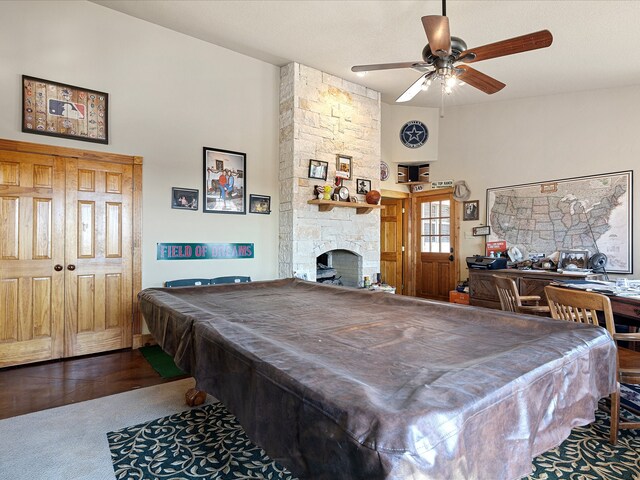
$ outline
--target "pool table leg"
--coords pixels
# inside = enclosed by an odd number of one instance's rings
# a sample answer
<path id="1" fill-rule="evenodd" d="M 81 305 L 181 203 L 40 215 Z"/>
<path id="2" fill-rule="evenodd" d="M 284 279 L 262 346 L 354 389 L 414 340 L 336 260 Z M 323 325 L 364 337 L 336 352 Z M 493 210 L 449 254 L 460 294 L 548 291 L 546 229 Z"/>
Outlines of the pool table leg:
<path id="1" fill-rule="evenodd" d="M 187 405 L 191 407 L 202 405 L 206 399 L 206 392 L 198 390 L 195 388 L 190 388 L 185 395 L 185 400 Z"/>

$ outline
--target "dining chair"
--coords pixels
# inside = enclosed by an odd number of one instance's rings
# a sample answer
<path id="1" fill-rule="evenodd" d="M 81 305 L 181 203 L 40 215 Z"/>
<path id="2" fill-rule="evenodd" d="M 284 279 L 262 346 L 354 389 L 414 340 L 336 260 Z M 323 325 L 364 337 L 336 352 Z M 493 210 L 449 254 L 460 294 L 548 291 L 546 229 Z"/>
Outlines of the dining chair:
<path id="1" fill-rule="evenodd" d="M 520 296 L 517 286 L 513 278 L 497 275 L 493 275 L 493 280 L 500 302 L 502 310 L 517 313 L 521 313 L 549 316 L 549 307 L 544 305 L 538 305 L 542 298 L 536 295 L 526 296 Z"/>
<path id="2" fill-rule="evenodd" d="M 609 298 L 602 294 L 551 286 L 545 286 L 545 292 L 553 318 L 562 320 L 599 325 L 598 312 L 602 312 L 606 328 L 616 342 L 617 348 L 617 388 L 610 398 L 611 405 L 610 412 L 611 417 L 610 438 L 610 443 L 616 445 L 619 429 L 640 429 L 640 421 L 629 421 L 620 416 L 620 383 L 633 384 L 640 384 L 640 351 L 631 350 L 620 345 L 619 342 L 640 342 L 640 333 L 617 333 Z"/>

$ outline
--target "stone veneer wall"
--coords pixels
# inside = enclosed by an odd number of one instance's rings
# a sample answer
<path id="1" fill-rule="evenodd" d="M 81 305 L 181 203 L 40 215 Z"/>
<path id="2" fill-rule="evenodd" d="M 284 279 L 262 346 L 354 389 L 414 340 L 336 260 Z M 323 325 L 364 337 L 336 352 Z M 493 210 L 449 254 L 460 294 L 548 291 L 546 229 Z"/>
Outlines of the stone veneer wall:
<path id="1" fill-rule="evenodd" d="M 327 161 L 329 165 L 327 184 L 334 185 L 337 154 L 352 156 L 352 178 L 344 183 L 355 196 L 357 178 L 371 179 L 372 189 L 380 190 L 381 130 L 381 102 L 379 93 L 367 88 L 297 63 L 291 63 L 281 68 L 280 103 L 280 186 L 279 277 L 295 276 L 316 280 L 316 257 L 330 250 L 341 249 L 352 251 L 362 257 L 362 275 L 373 276 L 380 268 L 380 210 L 358 216 L 354 208 L 335 208 L 330 212 L 319 212 L 317 205 L 310 205 L 306 202 L 313 198 L 313 186 L 325 182 L 308 178 L 309 159 Z M 364 196 L 358 195 L 360 201 L 364 203 Z"/>

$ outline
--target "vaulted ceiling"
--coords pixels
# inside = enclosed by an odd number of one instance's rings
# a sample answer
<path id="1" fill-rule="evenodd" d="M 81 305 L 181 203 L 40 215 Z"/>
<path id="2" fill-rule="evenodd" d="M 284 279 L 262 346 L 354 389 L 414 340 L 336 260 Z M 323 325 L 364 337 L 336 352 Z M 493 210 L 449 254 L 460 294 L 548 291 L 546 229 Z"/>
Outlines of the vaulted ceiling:
<path id="1" fill-rule="evenodd" d="M 349 71 L 352 65 L 421 60 L 421 50 L 427 42 L 420 18 L 425 15 L 441 15 L 442 1 L 359 1 L 349 0 L 205 1 L 93 0 L 98 4 L 150 22 L 276 65 L 283 65 L 295 61 L 364 85 L 381 92 L 385 102 L 391 103 L 421 75 L 411 69 L 370 72 L 363 78 Z M 446 7 L 453 35 L 462 38 L 470 48 L 544 29 L 550 30 L 555 40 L 549 48 L 474 63 L 473 67 L 507 84 L 506 88 L 493 95 L 487 95 L 467 85 L 458 88 L 447 99 L 447 104 L 458 105 L 640 84 L 640 56 L 633 52 L 640 43 L 640 1 L 603 1 L 449 0 Z M 440 95 L 436 88 L 419 94 L 407 104 L 417 106 L 439 106 Z"/>

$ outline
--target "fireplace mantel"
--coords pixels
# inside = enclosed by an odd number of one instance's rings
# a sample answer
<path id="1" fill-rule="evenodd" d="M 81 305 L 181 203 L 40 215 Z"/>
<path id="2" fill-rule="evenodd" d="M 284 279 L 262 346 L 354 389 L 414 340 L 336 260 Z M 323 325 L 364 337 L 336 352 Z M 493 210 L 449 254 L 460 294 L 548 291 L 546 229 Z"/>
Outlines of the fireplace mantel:
<path id="1" fill-rule="evenodd" d="M 356 214 L 366 214 L 372 212 L 373 210 L 386 208 L 382 205 L 370 204 L 358 202 L 352 202 L 328 200 L 314 199 L 307 202 L 309 204 L 318 205 L 320 212 L 326 212 L 330 211 L 335 207 L 339 207 L 356 208 Z"/>

